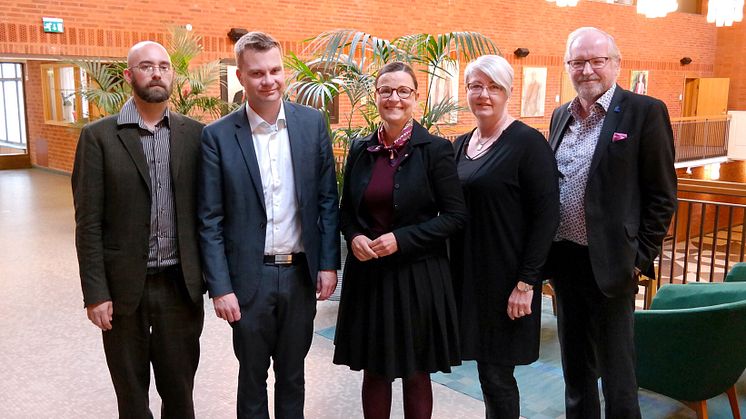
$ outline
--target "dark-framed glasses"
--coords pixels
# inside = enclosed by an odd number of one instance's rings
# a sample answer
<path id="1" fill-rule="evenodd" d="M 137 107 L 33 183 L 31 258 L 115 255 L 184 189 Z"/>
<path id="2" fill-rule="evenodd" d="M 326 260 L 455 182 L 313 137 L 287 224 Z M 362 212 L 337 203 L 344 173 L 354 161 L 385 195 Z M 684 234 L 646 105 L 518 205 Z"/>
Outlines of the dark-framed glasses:
<path id="1" fill-rule="evenodd" d="M 130 68 L 132 69 L 136 69 L 141 72 L 148 75 L 152 75 L 157 68 L 161 74 L 168 73 L 172 70 L 172 66 L 169 64 L 160 64 L 140 63 Z"/>
<path id="2" fill-rule="evenodd" d="M 505 89 L 496 84 L 492 84 L 485 86 L 479 83 L 468 83 L 467 88 L 468 92 L 475 95 L 480 95 L 485 89 L 489 95 L 496 95 Z"/>
<path id="3" fill-rule="evenodd" d="M 387 86 L 381 86 L 376 89 L 377 94 L 382 98 L 390 98 L 395 91 L 400 99 L 406 99 L 412 95 L 415 90 L 411 88 L 406 86 L 402 86 L 394 88 Z"/>
<path id="4" fill-rule="evenodd" d="M 565 63 L 572 69 L 577 71 L 584 69 L 586 63 L 589 63 L 592 69 L 599 69 L 605 67 L 610 58 L 611 57 L 596 57 L 585 60 L 570 60 Z"/>

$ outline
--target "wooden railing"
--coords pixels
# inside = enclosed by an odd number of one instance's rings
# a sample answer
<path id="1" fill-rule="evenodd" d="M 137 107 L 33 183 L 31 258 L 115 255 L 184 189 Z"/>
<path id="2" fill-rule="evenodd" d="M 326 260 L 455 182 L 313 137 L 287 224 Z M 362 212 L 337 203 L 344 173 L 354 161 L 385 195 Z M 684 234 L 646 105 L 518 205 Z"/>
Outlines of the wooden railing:
<path id="1" fill-rule="evenodd" d="M 743 227 L 746 223 L 746 185 L 737 183 L 688 179 L 678 179 L 678 207 L 661 250 L 661 254 L 657 262 L 658 283 L 720 282 L 733 264 L 744 261 L 746 252 L 746 235 Z"/>
<path id="2" fill-rule="evenodd" d="M 702 159 L 727 156 L 730 119 L 730 115 L 695 117 L 672 118 L 672 124 L 676 154 L 675 162 L 683 162 Z"/>

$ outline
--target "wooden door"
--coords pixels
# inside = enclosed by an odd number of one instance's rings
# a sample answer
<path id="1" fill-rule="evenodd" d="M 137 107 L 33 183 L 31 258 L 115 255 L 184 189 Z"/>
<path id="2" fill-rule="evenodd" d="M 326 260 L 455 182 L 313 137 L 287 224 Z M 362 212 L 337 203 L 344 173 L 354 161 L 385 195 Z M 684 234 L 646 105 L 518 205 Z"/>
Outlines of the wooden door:
<path id="1" fill-rule="evenodd" d="M 729 78 L 700 78 L 699 92 L 697 104 L 697 116 L 726 115 L 728 106 Z"/>
<path id="2" fill-rule="evenodd" d="M 685 80 L 684 99 L 684 103 L 682 109 L 682 116 L 689 117 L 721 116 L 727 114 L 727 109 L 729 86 L 729 78 L 689 78 Z"/>
<path id="3" fill-rule="evenodd" d="M 692 121 L 684 121 L 680 127 L 679 146 L 705 146 L 709 144 L 718 144 L 722 142 L 724 133 L 713 133 L 705 130 L 703 125 L 697 121 L 713 117 L 721 118 L 727 114 L 729 78 L 688 78 L 685 80 L 684 99 L 682 109 L 682 117 L 692 117 Z M 720 138 L 713 138 L 712 135 L 720 135 Z"/>
<path id="4" fill-rule="evenodd" d="M 699 86 L 700 79 L 697 78 L 685 79 L 684 98 L 684 102 L 682 108 L 682 117 L 691 117 L 696 116 L 697 110 L 697 102 L 698 98 Z"/>

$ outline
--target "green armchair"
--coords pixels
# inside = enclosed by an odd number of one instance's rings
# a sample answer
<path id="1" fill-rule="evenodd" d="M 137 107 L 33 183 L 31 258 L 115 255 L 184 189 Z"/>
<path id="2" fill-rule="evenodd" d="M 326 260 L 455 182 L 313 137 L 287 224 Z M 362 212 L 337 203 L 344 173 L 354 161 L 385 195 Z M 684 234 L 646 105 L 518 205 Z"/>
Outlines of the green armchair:
<path id="1" fill-rule="evenodd" d="M 696 411 L 699 419 L 707 419 L 706 400 L 727 392 L 734 418 L 741 419 L 734 385 L 746 368 L 746 282 L 726 283 L 699 283 L 662 286 L 654 298 L 650 310 L 635 311 L 635 343 L 637 354 L 637 376 L 639 386 L 652 391 L 683 402 Z"/>
<path id="2" fill-rule="evenodd" d="M 746 282 L 746 262 L 740 262 L 733 265 L 728 272 L 723 282 Z"/>

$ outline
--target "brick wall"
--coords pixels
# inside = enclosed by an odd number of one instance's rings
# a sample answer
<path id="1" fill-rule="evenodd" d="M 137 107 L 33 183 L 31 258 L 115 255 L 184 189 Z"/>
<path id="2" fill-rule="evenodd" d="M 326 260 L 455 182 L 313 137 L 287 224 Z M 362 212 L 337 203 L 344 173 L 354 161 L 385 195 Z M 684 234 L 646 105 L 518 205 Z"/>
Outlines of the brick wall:
<path id="1" fill-rule="evenodd" d="M 746 50 L 746 24 L 740 23 L 731 27 L 719 28 L 717 31 L 717 41 L 715 65 L 715 77 L 726 77 L 730 78 L 729 110 L 742 110 L 746 109 L 746 57 L 744 53 Z"/>
<path id="2" fill-rule="evenodd" d="M 250 2 L 198 1 L 122 1 L 100 0 L 94 8 L 87 2 L 63 0 L 3 0 L 3 18 L 0 22 L 0 55 L 44 59 L 58 58 L 62 56 L 123 57 L 132 44 L 143 39 L 164 40 L 168 25 L 191 24 L 196 32 L 204 37 L 204 60 L 232 57 L 232 44 L 226 35 L 231 27 L 267 31 L 283 42 L 286 50 L 298 50 L 300 42 L 320 32 L 340 27 L 360 29 L 386 38 L 417 32 L 439 33 L 460 30 L 478 31 L 490 37 L 515 67 L 514 97 L 509 104 L 512 115 L 519 115 L 522 66 L 548 67 L 545 117 L 525 119 L 531 125 L 546 125 L 559 93 L 564 47 L 568 32 L 580 26 L 598 26 L 615 36 L 623 56 L 619 82 L 624 88 L 629 88 L 630 70 L 649 70 L 649 94 L 665 100 L 673 117 L 680 116 L 684 78 L 718 75 L 717 65 L 726 68 L 727 62 L 715 55 L 744 39 L 743 23 L 732 41 L 718 43 L 718 37 L 725 32 L 707 23 L 701 14 L 674 13 L 663 19 L 648 19 L 636 14 L 633 6 L 581 1 L 576 8 L 559 8 L 542 0 L 488 0 L 412 1 L 404 3 L 399 0 L 328 0 L 312 2 L 258 0 Z M 74 129 L 44 124 L 39 100 L 28 100 L 29 134 L 32 162 L 44 166 L 43 157 L 35 155 L 35 142 L 46 141 L 49 167 L 69 171 L 78 133 Z M 29 60 L 27 90 L 28 98 L 40 98 L 40 74 L 38 62 Z M 41 16 L 64 18 L 65 34 L 45 34 L 41 32 Z M 731 85 L 743 90 L 746 74 L 733 72 Z M 449 131 L 463 130 L 473 122 L 468 115 L 460 115 L 459 125 Z M 529 48 L 530 56 L 521 59 L 515 58 L 511 52 L 519 47 Z M 731 105 L 746 109 L 746 96 L 741 100 L 737 93 Z M 684 56 L 692 57 L 694 63 L 682 67 L 678 60 Z"/>

